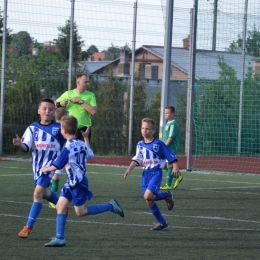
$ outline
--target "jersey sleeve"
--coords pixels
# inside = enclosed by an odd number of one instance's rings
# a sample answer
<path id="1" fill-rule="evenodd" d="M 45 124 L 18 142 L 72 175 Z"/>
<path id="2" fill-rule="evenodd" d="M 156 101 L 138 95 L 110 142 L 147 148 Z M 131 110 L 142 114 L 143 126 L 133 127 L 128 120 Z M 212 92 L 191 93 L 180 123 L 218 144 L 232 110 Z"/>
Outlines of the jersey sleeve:
<path id="1" fill-rule="evenodd" d="M 92 149 L 86 145 L 87 147 L 87 160 L 88 160 L 94 157 L 94 153 Z"/>
<path id="2" fill-rule="evenodd" d="M 143 155 L 141 151 L 141 147 L 138 142 L 136 149 L 136 154 L 132 159 L 132 161 L 134 161 L 138 163 L 138 165 L 141 165 L 143 161 Z"/>
<path id="3" fill-rule="evenodd" d="M 21 139 L 21 142 L 26 145 L 29 149 L 30 150 L 32 149 L 34 142 L 33 131 L 32 126 L 29 126 L 24 133 Z"/>
<path id="4" fill-rule="evenodd" d="M 91 106 L 96 106 L 96 98 L 94 93 L 91 93 L 91 96 L 89 104 Z"/>
<path id="5" fill-rule="evenodd" d="M 174 139 L 174 137 L 175 139 L 178 133 L 178 126 L 175 124 L 171 124 L 170 127 L 169 132 L 169 136 L 167 137 L 170 137 Z"/>
<path id="6" fill-rule="evenodd" d="M 64 146 L 61 153 L 57 158 L 57 159 L 53 161 L 51 165 L 52 165 L 59 169 L 59 170 L 63 169 L 66 164 L 68 163 L 69 157 L 68 158 L 69 153 L 68 149 L 65 147 Z"/>

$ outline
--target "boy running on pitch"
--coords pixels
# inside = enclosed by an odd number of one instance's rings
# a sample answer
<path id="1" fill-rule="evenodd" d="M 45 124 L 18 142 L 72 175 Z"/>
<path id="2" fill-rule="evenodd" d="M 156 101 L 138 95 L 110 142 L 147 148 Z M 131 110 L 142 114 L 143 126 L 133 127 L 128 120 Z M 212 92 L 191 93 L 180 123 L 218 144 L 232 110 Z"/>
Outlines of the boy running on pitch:
<path id="1" fill-rule="evenodd" d="M 27 238 L 34 226 L 36 220 L 41 211 L 43 198 L 52 203 L 56 204 L 58 200 L 58 196 L 53 192 L 48 189 L 52 178 L 54 174 L 54 171 L 50 171 L 43 174 L 40 171 L 43 166 L 49 166 L 53 159 L 54 161 L 60 153 L 60 148 L 66 141 L 63 137 L 60 130 L 60 124 L 53 121 L 53 119 L 55 108 L 54 100 L 47 98 L 40 100 L 38 109 L 38 113 L 40 116 L 40 121 L 31 124 L 27 128 L 21 140 L 17 134 L 13 140 L 13 144 L 18 147 L 24 152 L 28 152 L 32 149 L 32 166 L 34 177 L 35 187 L 33 197 L 33 201 L 26 225 L 17 235 L 21 238 Z"/>
<path id="2" fill-rule="evenodd" d="M 167 229 L 168 225 L 165 220 L 161 213 L 156 201 L 165 200 L 168 208 L 168 210 L 172 210 L 174 205 L 172 191 L 163 192 L 159 193 L 159 189 L 161 184 L 163 172 L 162 173 L 162 168 L 165 164 L 166 159 L 173 164 L 173 174 L 177 176 L 179 175 L 179 170 L 176 157 L 166 145 L 160 140 L 154 137 L 155 129 L 155 121 L 150 118 L 145 118 L 142 120 L 141 133 L 144 139 L 138 142 L 136 151 L 136 155 L 132 159 L 132 161 L 124 174 L 124 179 L 128 176 L 133 168 L 139 165 L 142 165 L 143 171 L 141 182 L 141 187 L 143 196 L 146 202 L 149 207 L 151 212 L 158 223 L 153 223 L 156 225 L 150 230 L 157 231 Z"/>
<path id="3" fill-rule="evenodd" d="M 84 137 L 85 143 L 79 139 L 75 139 L 75 136 L 78 126 L 76 117 L 70 116 L 63 116 L 61 120 L 61 132 L 67 141 L 63 148 L 59 157 L 51 163 L 51 166 L 42 168 L 41 172 L 45 173 L 50 171 L 54 171 L 65 167 L 67 175 L 67 180 L 62 189 L 56 208 L 57 212 L 56 225 L 56 235 L 50 242 L 45 244 L 46 247 L 61 247 L 66 245 L 65 235 L 66 217 L 66 209 L 71 201 L 73 202 L 75 211 L 78 216 L 94 215 L 110 211 L 118 214 L 122 217 L 124 217 L 124 212 L 114 198 L 105 204 L 97 204 L 85 207 L 85 202 L 93 197 L 93 193 L 88 188 L 88 180 L 85 174 L 86 172 L 86 162 L 94 156 L 93 152 L 90 147 L 88 136 L 91 128 L 89 126 L 85 132 L 81 132 Z"/>

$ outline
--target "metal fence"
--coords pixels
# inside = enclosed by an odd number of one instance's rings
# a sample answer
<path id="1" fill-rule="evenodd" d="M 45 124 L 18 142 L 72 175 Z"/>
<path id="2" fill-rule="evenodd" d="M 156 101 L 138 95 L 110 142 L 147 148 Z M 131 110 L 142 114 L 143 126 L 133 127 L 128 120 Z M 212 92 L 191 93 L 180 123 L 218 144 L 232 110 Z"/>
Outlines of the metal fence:
<path id="1" fill-rule="evenodd" d="M 173 17 L 171 70 L 171 86 L 169 90 L 169 104 L 177 108 L 176 119 L 179 124 L 181 141 L 180 154 L 186 155 L 188 146 L 192 146 L 191 152 L 192 162 L 191 168 L 211 170 L 247 172 L 246 167 L 237 168 L 233 158 L 254 158 L 250 172 L 259 171 L 259 113 L 257 109 L 259 94 L 258 86 L 259 29 L 259 0 L 252 3 L 245 0 L 228 3 L 223 0 L 200 1 L 195 0 L 183 1 L 174 1 Z M 7 23 L 8 33 L 6 49 L 5 83 L 1 90 L 2 95 L 1 117 L 3 124 L 3 154 L 16 154 L 17 152 L 12 146 L 12 139 L 15 133 L 22 134 L 28 124 L 38 119 L 37 112 L 37 104 L 42 96 L 56 97 L 68 88 L 69 83 L 69 59 L 62 62 L 47 53 L 39 58 L 33 55 L 34 46 L 40 46 L 51 51 L 55 46 L 56 40 L 68 32 L 72 11 L 72 1 L 59 0 L 55 1 L 44 0 L 39 3 L 29 0 L 25 2 L 21 0 L 5 1 L 0 1 L 1 10 L 7 11 Z M 90 46 L 94 45 L 99 52 L 127 48 L 131 50 L 133 43 L 134 1 L 117 1 L 75 0 L 74 5 L 74 20 L 77 31 L 78 39 L 82 41 L 81 52 L 73 62 L 72 87 L 75 86 L 74 77 Z M 104 155 L 127 155 L 128 132 L 129 102 L 124 93 L 130 92 L 130 83 L 128 75 L 125 91 L 120 98 L 123 103 L 119 108 L 113 106 L 117 101 L 110 97 L 110 102 L 103 102 L 97 89 L 101 83 L 93 76 L 91 89 L 96 93 L 98 102 L 98 113 L 93 118 L 93 144 L 96 153 Z M 166 0 L 139 1 L 137 6 L 136 49 L 146 45 L 153 46 L 164 46 L 166 14 Z M 135 81 L 135 87 L 146 86 L 142 98 L 143 106 L 134 99 L 133 153 L 136 140 L 140 139 L 140 120 L 143 116 L 152 115 L 159 124 L 160 110 L 160 97 L 156 93 L 161 91 L 161 78 L 156 79 L 152 85 L 152 79 L 142 78 Z M 100 145 L 97 134 L 104 130 L 109 133 L 110 140 L 104 140 L 105 143 L 114 143 L 113 147 Z M 106 115 L 101 111 L 115 111 L 109 113 L 111 120 L 104 125 L 100 124 L 101 116 Z M 153 64 L 160 55 L 153 51 L 153 57 L 145 64 Z M 195 57 L 195 67 L 191 67 L 191 57 Z M 188 128 L 189 119 L 193 122 L 193 129 Z M 196 48 L 192 50 L 191 45 L 194 38 Z M 191 90 L 194 90 L 194 98 L 190 99 Z M 194 83 L 192 79 L 192 69 L 194 69 Z M 227 168 L 218 165 L 232 165 Z M 119 109 L 123 109 L 123 113 L 117 113 Z M 7 10 L 3 9 L 7 2 Z M 216 163 L 212 163 L 213 157 Z"/>

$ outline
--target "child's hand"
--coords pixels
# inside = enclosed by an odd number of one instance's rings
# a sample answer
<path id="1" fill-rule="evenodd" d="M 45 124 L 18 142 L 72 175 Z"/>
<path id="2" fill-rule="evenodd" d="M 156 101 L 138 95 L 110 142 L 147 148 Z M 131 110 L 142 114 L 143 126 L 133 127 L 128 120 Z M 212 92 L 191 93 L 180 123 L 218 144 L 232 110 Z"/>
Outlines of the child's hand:
<path id="1" fill-rule="evenodd" d="M 82 131 L 81 129 L 82 136 L 85 138 L 88 138 L 90 130 L 91 127 L 89 126 L 88 125 L 86 131 Z"/>
<path id="2" fill-rule="evenodd" d="M 176 179 L 177 178 L 180 176 L 180 172 L 178 166 L 178 164 L 177 163 L 173 163 L 173 168 L 172 175 L 174 175 Z"/>
<path id="3" fill-rule="evenodd" d="M 19 136 L 17 135 L 16 134 L 16 138 L 13 138 L 13 142 L 14 146 L 20 146 L 21 144 L 21 140 Z"/>
<path id="4" fill-rule="evenodd" d="M 126 179 L 126 177 L 130 174 L 130 170 L 127 170 L 124 174 L 124 179 Z"/>

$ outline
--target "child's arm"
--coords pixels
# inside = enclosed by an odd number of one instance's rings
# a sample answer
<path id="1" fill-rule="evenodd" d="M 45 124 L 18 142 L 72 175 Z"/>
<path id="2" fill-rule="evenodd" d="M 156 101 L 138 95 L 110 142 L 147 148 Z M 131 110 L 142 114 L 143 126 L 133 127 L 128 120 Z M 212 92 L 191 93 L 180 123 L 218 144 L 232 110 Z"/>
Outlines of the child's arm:
<path id="1" fill-rule="evenodd" d="M 166 140 L 165 144 L 168 146 L 173 142 L 173 138 L 171 137 L 170 137 Z"/>
<path id="2" fill-rule="evenodd" d="M 124 179 L 126 179 L 126 178 L 130 173 L 132 169 L 138 165 L 136 161 L 132 161 L 129 166 L 128 168 L 124 174 Z"/>
<path id="3" fill-rule="evenodd" d="M 41 170 L 42 173 L 47 172 L 54 171 L 58 169 L 58 168 L 52 165 L 53 166 L 47 167 L 43 167 Z"/>
<path id="4" fill-rule="evenodd" d="M 20 138 L 17 134 L 15 139 L 14 137 L 13 140 L 13 145 L 19 147 L 20 147 L 20 149 L 24 152 L 28 152 L 29 150 L 27 146 L 28 145 L 26 145 L 20 141 L 22 140 Z"/>
<path id="5" fill-rule="evenodd" d="M 84 136 L 84 141 L 88 147 L 90 147 L 89 138 L 88 138 L 90 130 L 90 126 L 87 126 L 87 128 L 85 132 L 83 131 L 81 131 L 83 138 Z"/>
<path id="6" fill-rule="evenodd" d="M 179 163 L 175 162 L 171 165 L 173 165 L 173 169 L 172 174 L 173 175 L 177 178 L 180 176 L 180 172 L 179 169 L 178 164 Z"/>

